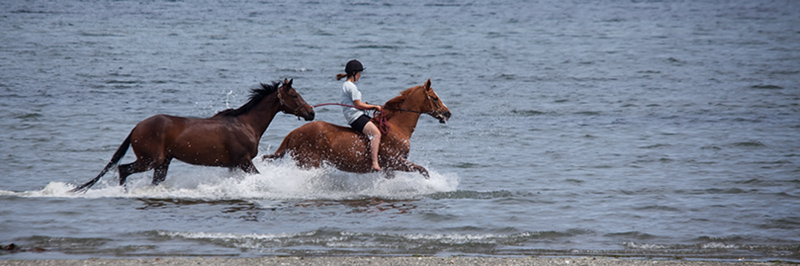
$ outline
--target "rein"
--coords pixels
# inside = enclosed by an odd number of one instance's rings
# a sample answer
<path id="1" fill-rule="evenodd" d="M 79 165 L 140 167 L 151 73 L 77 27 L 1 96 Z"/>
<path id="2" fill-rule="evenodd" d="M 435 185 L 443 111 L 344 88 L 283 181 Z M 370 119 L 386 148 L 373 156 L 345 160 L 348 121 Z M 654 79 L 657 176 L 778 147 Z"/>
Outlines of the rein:
<path id="1" fill-rule="evenodd" d="M 351 105 L 344 104 L 338 103 L 321 103 L 323 104 L 318 104 L 311 107 L 315 108 L 325 106 L 336 105 L 341 106 L 354 108 L 362 110 L 367 110 L 369 109 L 364 109 Z"/>
<path id="2" fill-rule="evenodd" d="M 311 107 L 315 108 L 325 106 L 335 105 L 354 108 L 361 110 L 370 110 L 372 109 L 367 109 L 361 108 L 351 105 L 344 104 L 338 103 L 325 103 L 321 104 L 318 104 Z M 420 114 L 425 114 L 425 112 L 417 111 L 408 109 L 398 108 L 390 108 L 382 107 L 385 109 L 393 110 L 397 111 L 410 112 Z"/>
<path id="3" fill-rule="evenodd" d="M 385 116 L 381 116 L 378 120 L 378 127 L 382 134 L 388 134 L 389 126 L 387 123 L 387 119 Z M 347 107 L 355 108 L 361 110 L 367 111 L 371 109 L 360 108 L 352 105 L 337 103 L 323 103 L 312 106 L 314 108 L 325 106 L 329 106 L 333 105 Z M 417 111 L 413 110 L 398 108 L 387 108 L 383 108 L 397 111 L 410 112 L 420 114 L 424 114 L 424 112 Z M 375 113 L 379 113 L 376 109 L 373 113 L 373 117 L 376 117 Z"/>

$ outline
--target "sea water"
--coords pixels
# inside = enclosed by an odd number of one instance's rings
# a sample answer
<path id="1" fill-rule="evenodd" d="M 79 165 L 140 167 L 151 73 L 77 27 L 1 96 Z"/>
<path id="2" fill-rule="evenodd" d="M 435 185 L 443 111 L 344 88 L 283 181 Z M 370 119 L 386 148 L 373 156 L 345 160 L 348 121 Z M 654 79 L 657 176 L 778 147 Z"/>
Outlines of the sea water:
<path id="1" fill-rule="evenodd" d="M 162 256 L 369 255 L 496 256 L 599 255 L 639 257 L 800 260 L 800 22 L 800 5 L 793 1 L 159 1 L 90 1 L 2 1 L 0 12 L 0 244 L 20 246 L 17 252 L 4 252 L 2 259 Z M 164 184 L 150 186 L 151 172 L 130 176 L 127 190 L 118 186 L 114 170 L 84 195 L 67 192 L 96 175 L 137 122 L 157 113 L 203 118 L 246 103 L 250 86 L 289 78 L 310 105 L 338 101 L 341 83 L 333 78 L 351 58 L 359 58 L 367 68 L 358 84 L 367 102 L 378 104 L 428 80 L 454 115 L 446 125 L 423 114 L 411 140 L 410 160 L 430 170 L 430 180 L 413 173 L 398 173 L 393 180 L 376 174 L 351 174 L 328 168 L 302 170 L 289 160 L 270 162 L 254 159 L 260 175 L 173 162 Z M 276 117 L 260 141 L 259 154 L 273 153 L 286 134 L 306 122 L 282 113 Z M 339 107 L 318 107 L 317 120 L 345 124 Z M 134 161 L 132 151 L 121 162 Z"/>

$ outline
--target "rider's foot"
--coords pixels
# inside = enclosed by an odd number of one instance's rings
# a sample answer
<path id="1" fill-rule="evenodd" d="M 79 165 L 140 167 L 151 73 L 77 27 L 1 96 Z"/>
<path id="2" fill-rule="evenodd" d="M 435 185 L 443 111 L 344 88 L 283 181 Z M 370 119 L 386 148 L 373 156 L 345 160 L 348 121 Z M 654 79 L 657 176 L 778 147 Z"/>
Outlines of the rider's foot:
<path id="1" fill-rule="evenodd" d="M 372 170 L 375 172 L 377 172 L 382 171 L 381 167 L 377 164 L 373 164 L 372 166 Z"/>

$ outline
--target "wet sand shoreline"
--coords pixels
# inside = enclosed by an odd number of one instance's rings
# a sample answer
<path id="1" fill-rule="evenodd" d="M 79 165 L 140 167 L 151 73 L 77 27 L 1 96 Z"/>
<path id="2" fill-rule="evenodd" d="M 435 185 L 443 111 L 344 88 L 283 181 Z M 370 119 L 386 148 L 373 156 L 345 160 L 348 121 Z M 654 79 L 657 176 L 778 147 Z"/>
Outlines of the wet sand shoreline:
<path id="1" fill-rule="evenodd" d="M 599 257 L 268 257 L 246 258 L 200 257 L 168 257 L 164 258 L 103 259 L 93 258 L 88 259 L 68 260 L 0 260 L 0 266 L 25 265 L 172 265 L 225 265 L 234 266 L 257 265 L 306 265 L 311 266 L 334 265 L 601 265 L 616 266 L 639 265 L 772 265 L 777 263 L 753 261 L 676 260 Z"/>

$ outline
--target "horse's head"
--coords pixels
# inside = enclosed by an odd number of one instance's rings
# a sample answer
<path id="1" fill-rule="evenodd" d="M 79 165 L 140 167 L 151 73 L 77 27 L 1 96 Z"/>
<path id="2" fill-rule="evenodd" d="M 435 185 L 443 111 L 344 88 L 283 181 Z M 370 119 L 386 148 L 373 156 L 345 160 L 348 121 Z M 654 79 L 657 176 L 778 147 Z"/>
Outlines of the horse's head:
<path id="1" fill-rule="evenodd" d="M 423 91 L 427 97 L 426 96 L 426 100 L 427 104 L 423 104 L 421 112 L 428 114 L 437 119 L 443 124 L 447 122 L 451 116 L 451 112 L 441 100 L 431 87 L 431 82 L 429 78 L 423 87 Z"/>
<path id="2" fill-rule="evenodd" d="M 284 79 L 282 86 L 278 88 L 278 97 L 280 101 L 280 110 L 284 112 L 284 113 L 293 114 L 299 117 L 303 117 L 306 121 L 310 121 L 314 119 L 315 115 L 313 108 L 305 102 L 301 95 L 294 89 L 292 87 L 293 80 Z"/>

